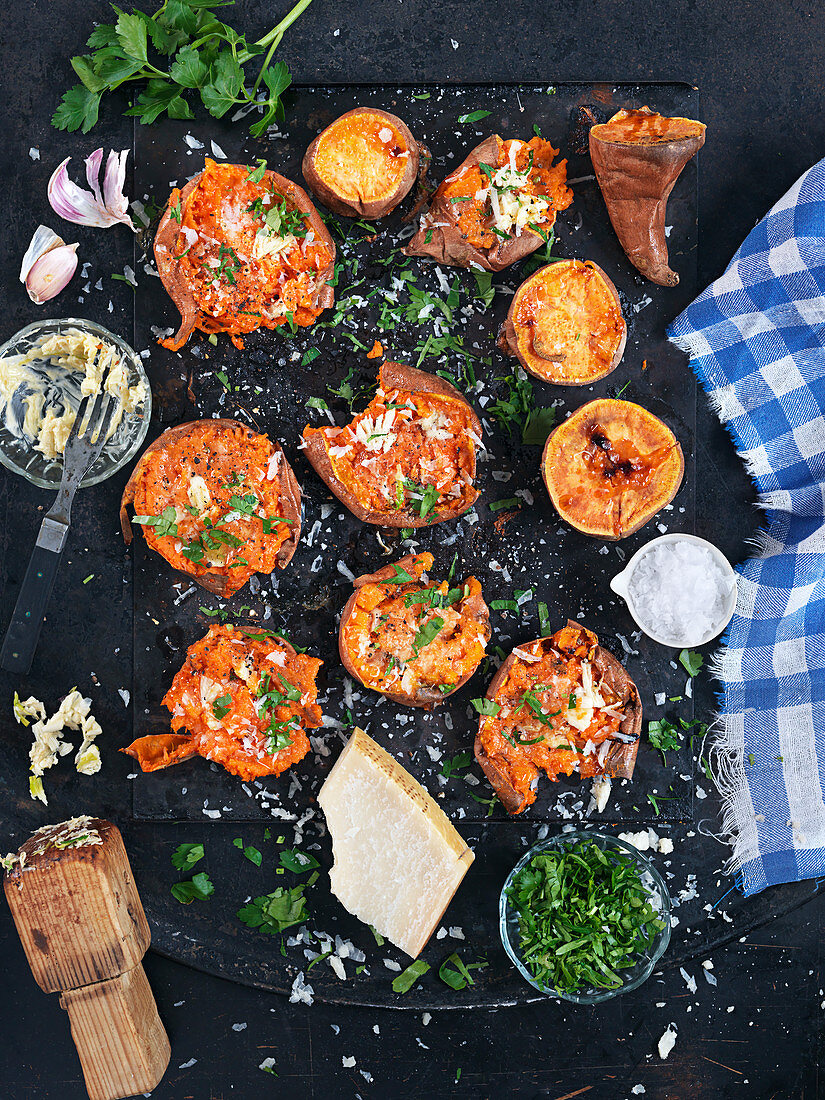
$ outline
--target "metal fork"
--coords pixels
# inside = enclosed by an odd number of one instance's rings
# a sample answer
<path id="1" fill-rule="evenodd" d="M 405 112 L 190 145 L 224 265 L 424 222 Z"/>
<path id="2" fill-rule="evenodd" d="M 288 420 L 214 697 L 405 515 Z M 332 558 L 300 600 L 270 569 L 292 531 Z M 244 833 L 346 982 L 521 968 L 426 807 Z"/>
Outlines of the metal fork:
<path id="1" fill-rule="evenodd" d="M 85 397 L 82 401 L 64 449 L 62 479 L 54 504 L 44 517 L 0 654 L 0 667 L 11 672 L 26 674 L 30 669 L 41 631 L 44 617 L 68 534 L 73 499 L 83 477 L 99 456 L 105 443 L 117 401 L 113 395 L 104 392 L 111 356 L 102 373 L 100 391 L 84 425 L 92 396 Z"/>

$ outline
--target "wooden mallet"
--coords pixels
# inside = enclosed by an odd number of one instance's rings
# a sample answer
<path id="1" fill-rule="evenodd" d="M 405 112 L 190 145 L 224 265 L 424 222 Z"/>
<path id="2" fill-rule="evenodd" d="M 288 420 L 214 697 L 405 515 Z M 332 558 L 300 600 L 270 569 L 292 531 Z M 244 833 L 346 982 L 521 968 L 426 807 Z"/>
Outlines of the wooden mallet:
<path id="1" fill-rule="evenodd" d="M 111 1100 L 151 1092 L 163 1075 L 170 1059 L 170 1045 L 141 961 L 150 943 L 150 932 L 119 829 L 109 821 L 83 816 L 37 830 L 11 859 L 4 880 L 5 893 L 34 978 L 45 992 L 60 991 L 60 1004 L 68 1012 L 73 1040 L 78 1052 L 90 1100 Z"/>

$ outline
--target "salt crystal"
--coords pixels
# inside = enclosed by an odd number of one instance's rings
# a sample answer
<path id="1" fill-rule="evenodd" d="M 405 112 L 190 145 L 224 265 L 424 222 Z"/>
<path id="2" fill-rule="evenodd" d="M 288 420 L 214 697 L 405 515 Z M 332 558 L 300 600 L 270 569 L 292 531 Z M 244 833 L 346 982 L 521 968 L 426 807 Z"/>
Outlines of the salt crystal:
<path id="1" fill-rule="evenodd" d="M 723 622 L 734 580 L 721 569 L 717 559 L 708 548 L 689 541 L 676 541 L 657 545 L 640 558 L 630 577 L 628 591 L 636 618 L 667 644 L 680 645 L 697 644 Z"/>

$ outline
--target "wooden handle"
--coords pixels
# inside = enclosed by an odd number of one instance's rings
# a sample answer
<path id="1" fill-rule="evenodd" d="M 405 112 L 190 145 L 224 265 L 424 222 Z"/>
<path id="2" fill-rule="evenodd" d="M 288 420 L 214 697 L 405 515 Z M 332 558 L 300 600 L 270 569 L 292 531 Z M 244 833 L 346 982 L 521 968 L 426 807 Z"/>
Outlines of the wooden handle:
<path id="1" fill-rule="evenodd" d="M 90 1100 L 113 1100 L 151 1092 L 163 1076 L 170 1058 L 170 1045 L 143 967 L 141 963 L 133 969 L 110 980 L 61 993 L 60 1003 L 69 1015 L 72 1037 L 78 1052 Z"/>

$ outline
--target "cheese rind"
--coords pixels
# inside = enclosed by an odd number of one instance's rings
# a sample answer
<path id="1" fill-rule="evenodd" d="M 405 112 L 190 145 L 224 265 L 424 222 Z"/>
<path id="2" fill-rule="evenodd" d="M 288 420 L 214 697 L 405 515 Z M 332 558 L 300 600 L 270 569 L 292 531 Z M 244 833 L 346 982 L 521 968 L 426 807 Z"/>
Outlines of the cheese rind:
<path id="1" fill-rule="evenodd" d="M 326 816 L 333 843 L 334 864 L 330 872 L 330 888 L 345 908 L 414 958 L 420 953 L 450 902 L 475 856 L 432 797 L 399 763 L 361 730 L 356 729 L 321 789 L 318 800 Z"/>

